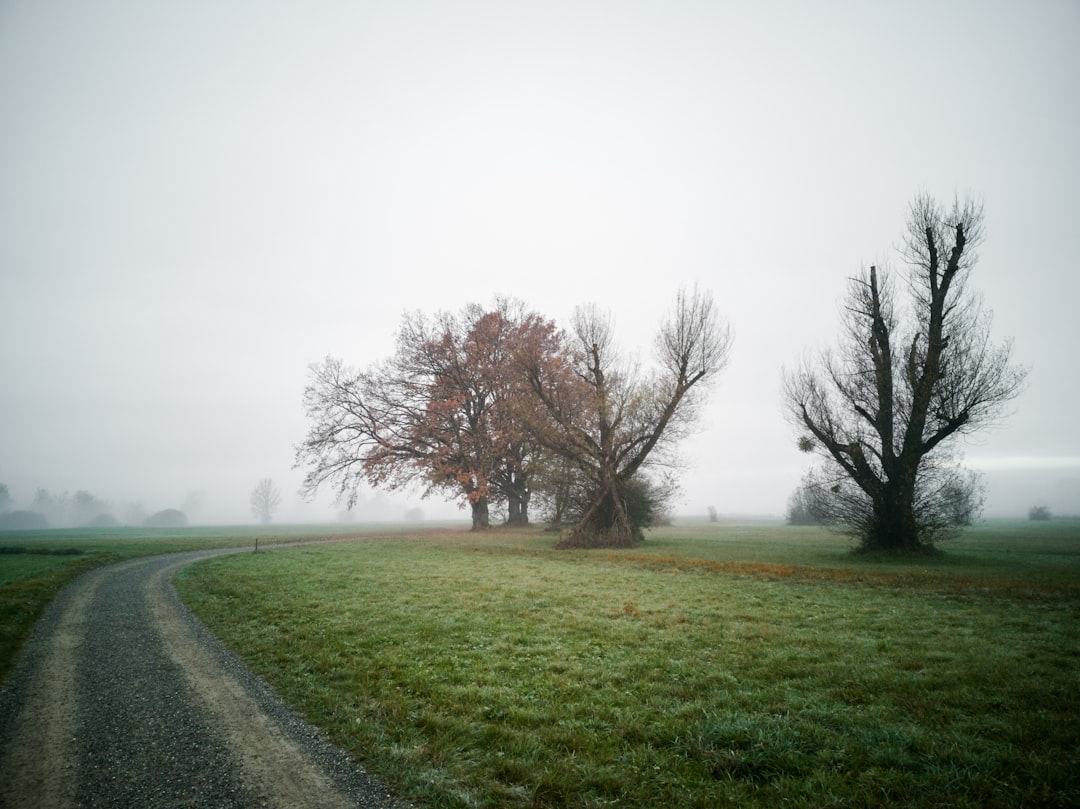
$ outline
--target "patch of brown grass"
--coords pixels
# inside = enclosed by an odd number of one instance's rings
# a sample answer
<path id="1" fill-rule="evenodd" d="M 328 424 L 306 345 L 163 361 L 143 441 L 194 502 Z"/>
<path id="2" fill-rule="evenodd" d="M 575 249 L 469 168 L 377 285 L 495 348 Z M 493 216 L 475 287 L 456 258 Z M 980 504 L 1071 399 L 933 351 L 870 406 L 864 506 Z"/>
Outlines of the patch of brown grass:
<path id="1" fill-rule="evenodd" d="M 609 553 L 605 558 L 610 562 L 631 564 L 654 570 L 665 570 L 672 573 L 691 571 L 709 574 L 737 575 L 769 580 L 794 579 L 853 585 L 873 585 L 896 589 L 921 589 L 945 595 L 1004 597 L 1022 600 L 1042 599 L 1049 595 L 1080 600 L 1080 583 L 1048 582 L 1034 588 L 1032 582 L 991 575 L 982 576 L 927 570 L 908 569 L 895 571 L 849 567 L 817 567 L 759 562 L 720 561 L 643 553 Z"/>

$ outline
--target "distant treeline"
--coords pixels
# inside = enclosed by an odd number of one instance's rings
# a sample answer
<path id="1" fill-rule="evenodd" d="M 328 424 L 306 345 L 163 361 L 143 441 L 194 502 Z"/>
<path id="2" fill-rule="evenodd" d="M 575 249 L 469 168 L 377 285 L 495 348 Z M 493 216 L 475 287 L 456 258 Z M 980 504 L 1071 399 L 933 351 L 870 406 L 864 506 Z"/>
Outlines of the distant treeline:
<path id="1" fill-rule="evenodd" d="M 38 488 L 28 507 L 23 509 L 12 509 L 13 502 L 7 485 L 0 483 L 0 531 L 13 531 L 40 530 L 52 528 L 106 528 L 119 526 L 123 524 L 152 527 L 182 527 L 188 524 L 187 515 L 178 509 L 166 509 L 147 516 L 141 506 L 134 505 L 127 508 L 122 522 L 115 517 L 110 504 L 86 490 L 80 490 L 71 495 L 66 492 L 55 496 L 43 488 Z"/>

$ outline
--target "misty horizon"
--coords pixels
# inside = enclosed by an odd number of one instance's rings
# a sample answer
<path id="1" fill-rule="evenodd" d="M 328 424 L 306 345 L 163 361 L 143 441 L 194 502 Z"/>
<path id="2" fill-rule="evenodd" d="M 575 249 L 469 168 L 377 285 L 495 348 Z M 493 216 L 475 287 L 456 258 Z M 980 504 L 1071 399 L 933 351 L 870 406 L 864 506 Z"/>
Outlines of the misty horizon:
<path id="1" fill-rule="evenodd" d="M 191 492 L 204 492 L 191 517 L 219 525 L 252 522 L 248 495 L 259 480 L 271 476 L 284 497 L 274 522 L 336 522 L 342 509 L 327 492 L 304 504 L 293 451 L 308 429 L 301 400 L 310 364 L 330 354 L 362 369 L 389 357 L 402 313 L 452 311 L 505 294 L 565 327 L 575 305 L 593 303 L 613 314 L 620 343 L 647 363 L 650 338 L 677 288 L 697 284 L 710 291 L 736 334 L 729 365 L 714 384 L 697 433 L 684 443 L 677 514 L 781 515 L 809 464 L 781 410 L 781 371 L 838 339 L 840 307 L 848 278 L 872 263 L 901 272 L 900 243 L 909 201 L 924 192 L 946 201 L 969 194 L 985 204 L 987 237 L 970 281 L 994 315 L 993 340 L 1013 340 L 1015 360 L 1032 371 L 1008 418 L 962 446 L 965 465 L 986 475 L 985 517 L 1023 517 L 1037 504 L 1057 514 L 1080 514 L 1080 430 L 1073 414 L 1080 389 L 1072 354 L 1080 336 L 1073 303 L 1080 286 L 1071 234 L 1080 203 L 1080 70 L 1080 5 L 1044 0 L 1024 6 L 916 2 L 889 8 L 841 0 L 817 4 L 606 3 L 348 5 L 312 8 L 274 4 L 109 0 L 84 6 L 17 0 L 0 8 L 0 477 L 20 509 L 43 487 L 55 496 L 85 490 L 117 510 L 181 508 Z M 453 502 L 364 489 L 357 521 L 420 509 L 428 519 L 468 519 Z"/>

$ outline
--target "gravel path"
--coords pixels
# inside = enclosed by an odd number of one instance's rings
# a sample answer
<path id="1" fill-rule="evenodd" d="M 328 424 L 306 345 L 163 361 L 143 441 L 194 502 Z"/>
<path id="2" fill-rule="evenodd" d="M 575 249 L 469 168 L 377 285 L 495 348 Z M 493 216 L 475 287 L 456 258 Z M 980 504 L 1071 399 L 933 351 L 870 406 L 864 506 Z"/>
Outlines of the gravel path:
<path id="1" fill-rule="evenodd" d="M 18 667 L 0 692 L 0 806 L 20 809 L 82 807 L 149 809 L 156 807 L 327 807 L 401 807 L 355 763 L 277 701 L 269 689 L 218 643 L 180 602 L 171 584 L 172 575 L 182 566 L 221 550 L 140 559 L 104 567 L 80 577 L 59 595 L 35 630 Z"/>

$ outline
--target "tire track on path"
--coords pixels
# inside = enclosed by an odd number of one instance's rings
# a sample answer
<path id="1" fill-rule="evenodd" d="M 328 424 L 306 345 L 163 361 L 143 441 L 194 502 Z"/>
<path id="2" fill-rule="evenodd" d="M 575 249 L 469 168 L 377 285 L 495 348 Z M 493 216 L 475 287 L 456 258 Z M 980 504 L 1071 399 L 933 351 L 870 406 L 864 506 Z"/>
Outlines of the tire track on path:
<path id="1" fill-rule="evenodd" d="M 100 571 L 93 571 L 80 578 L 78 587 L 69 588 L 54 602 L 40 628 L 48 626 L 49 640 L 24 654 L 23 663 L 39 670 L 40 674 L 27 682 L 22 699 L 22 710 L 8 721 L 10 710 L 0 714 L 4 720 L 1 726 L 10 728 L 15 742 L 5 745 L 0 767 L 0 805 L 15 807 L 32 795 L 33 802 L 24 804 L 64 808 L 71 805 L 73 793 L 73 758 L 76 651 L 81 641 L 86 604 L 91 601 L 101 577 Z"/>
<path id="2" fill-rule="evenodd" d="M 298 719 L 191 615 L 172 589 L 171 578 L 181 566 L 223 551 L 204 551 L 134 560 L 100 568 L 79 578 L 61 593 L 37 627 L 14 674 L 0 692 L 0 806 L 59 809 L 71 807 L 325 807 L 329 809 L 397 807 L 382 787 L 317 731 Z"/>

